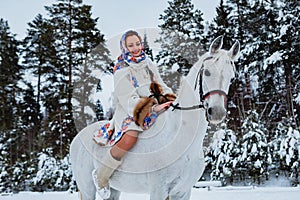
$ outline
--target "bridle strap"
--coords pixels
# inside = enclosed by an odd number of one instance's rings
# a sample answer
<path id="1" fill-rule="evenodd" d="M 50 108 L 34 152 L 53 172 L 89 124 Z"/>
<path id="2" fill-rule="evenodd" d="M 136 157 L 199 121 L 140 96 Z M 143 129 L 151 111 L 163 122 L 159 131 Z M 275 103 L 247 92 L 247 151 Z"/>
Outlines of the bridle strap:
<path id="1" fill-rule="evenodd" d="M 179 103 L 175 104 L 176 105 L 172 104 L 169 106 L 173 107 L 173 110 L 172 111 L 176 110 L 174 109 L 181 110 L 191 110 L 203 108 L 205 107 L 201 104 L 193 106 L 187 107 L 183 107 L 179 106 Z M 150 98 L 154 98 L 159 102 L 157 103 L 162 103 L 160 102 L 159 101 L 159 97 L 163 97 L 166 100 L 168 100 L 165 95 L 159 94 L 153 94 L 148 97 Z"/>
<path id="2" fill-rule="evenodd" d="M 224 97 L 224 101 L 226 105 L 227 99 L 227 95 L 224 91 L 220 90 L 213 90 L 209 92 L 204 95 L 203 96 L 201 100 L 201 102 L 202 102 L 206 101 L 204 100 L 210 97 L 211 95 L 218 94 Z M 192 110 L 197 109 L 204 108 L 204 107 L 203 103 L 196 105 L 187 107 L 183 107 L 179 106 L 179 103 L 175 104 L 171 104 L 171 107 L 173 107 L 173 110 L 172 111 L 176 110 L 174 109 L 181 110 Z"/>
<path id="3" fill-rule="evenodd" d="M 172 104 L 169 106 L 173 107 L 173 110 L 171 111 L 177 110 L 175 109 L 180 110 L 192 110 L 197 109 L 204 108 L 203 104 L 196 105 L 188 107 L 183 107 L 179 106 L 179 103 L 175 104 L 176 105 Z"/>
<path id="4" fill-rule="evenodd" d="M 209 98 L 211 95 L 218 94 L 224 97 L 224 101 L 226 105 L 227 99 L 227 95 L 224 91 L 220 90 L 213 90 L 207 93 L 203 96 L 202 101 L 205 101 L 205 99 Z"/>

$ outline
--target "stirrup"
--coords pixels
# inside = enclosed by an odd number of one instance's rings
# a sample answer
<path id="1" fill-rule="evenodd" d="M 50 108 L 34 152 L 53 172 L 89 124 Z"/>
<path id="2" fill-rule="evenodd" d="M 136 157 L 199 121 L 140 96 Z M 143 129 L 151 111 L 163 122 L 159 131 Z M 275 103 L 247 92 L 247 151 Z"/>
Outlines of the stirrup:
<path id="1" fill-rule="evenodd" d="M 98 184 L 98 180 L 96 170 L 95 168 L 92 172 L 92 176 L 94 184 L 96 188 L 98 195 L 103 199 L 108 199 L 110 197 L 111 193 L 109 185 L 107 185 L 102 188 L 100 188 Z"/>

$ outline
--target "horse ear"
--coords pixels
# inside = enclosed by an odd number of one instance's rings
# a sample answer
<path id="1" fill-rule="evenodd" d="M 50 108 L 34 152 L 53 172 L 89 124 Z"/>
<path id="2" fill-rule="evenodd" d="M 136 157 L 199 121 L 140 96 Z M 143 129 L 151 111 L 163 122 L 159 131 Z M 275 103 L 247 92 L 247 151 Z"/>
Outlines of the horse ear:
<path id="1" fill-rule="evenodd" d="M 214 54 L 219 50 L 222 48 L 223 42 L 223 36 L 221 36 L 223 35 L 219 36 L 214 40 L 210 46 L 209 52 L 211 53 L 209 54 Z"/>
<path id="2" fill-rule="evenodd" d="M 234 60 L 238 57 L 240 50 L 240 44 L 238 40 L 233 44 L 233 45 L 229 51 L 228 53 L 229 57 L 231 57 L 232 60 Z"/>

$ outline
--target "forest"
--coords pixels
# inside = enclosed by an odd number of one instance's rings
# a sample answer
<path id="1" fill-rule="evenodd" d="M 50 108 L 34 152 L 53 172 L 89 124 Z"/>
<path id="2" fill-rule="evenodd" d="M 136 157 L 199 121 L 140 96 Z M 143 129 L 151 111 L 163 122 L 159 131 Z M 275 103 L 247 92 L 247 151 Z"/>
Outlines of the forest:
<path id="1" fill-rule="evenodd" d="M 241 51 L 239 59 L 235 63 L 237 70 L 236 78 L 232 83 L 228 97 L 228 114 L 225 122 L 217 126 L 210 126 L 207 135 L 205 152 L 206 168 L 204 179 L 221 181 L 225 185 L 261 185 L 271 180 L 285 179 L 288 185 L 295 186 L 299 185 L 300 161 L 300 91 L 299 40 L 299 3 L 293 0 L 221 0 L 216 9 L 216 17 L 211 21 L 204 21 L 202 12 L 194 6 L 191 0 L 168 0 L 168 6 L 158 18 L 161 23 L 158 27 L 160 35 L 156 42 L 162 47 L 155 53 L 147 42 L 147 35 L 144 35 L 146 53 L 156 62 L 165 82 L 176 91 L 182 79 L 197 60 L 198 55 L 207 51 L 212 40 L 220 35 L 224 35 L 224 49 L 229 48 L 236 39 L 241 43 Z M 97 28 L 98 18 L 92 18 L 91 5 L 86 5 L 80 0 L 58 0 L 53 5 L 44 7 L 48 15 L 38 14 L 27 26 L 26 36 L 20 40 L 16 39 L 16 35 L 10 31 L 9 22 L 0 17 L 0 175 L 0 192 L 39 191 L 55 191 L 76 190 L 76 184 L 72 177 L 69 160 L 69 145 L 78 132 L 92 122 L 111 118 L 112 110 L 104 112 L 102 100 L 94 98 L 94 94 L 102 91 L 103 84 L 98 74 L 104 73 L 112 76 L 112 69 L 116 58 L 111 58 L 104 34 Z"/>

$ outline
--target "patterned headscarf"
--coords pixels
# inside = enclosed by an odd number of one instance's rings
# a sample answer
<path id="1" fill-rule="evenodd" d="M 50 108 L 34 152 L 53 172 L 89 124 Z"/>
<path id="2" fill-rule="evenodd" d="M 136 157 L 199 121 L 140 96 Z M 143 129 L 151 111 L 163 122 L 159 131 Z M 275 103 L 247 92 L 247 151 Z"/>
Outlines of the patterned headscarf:
<path id="1" fill-rule="evenodd" d="M 141 54 L 137 57 L 132 56 L 131 54 L 126 47 L 126 38 L 128 33 L 133 32 L 140 38 L 139 34 L 135 31 L 130 30 L 130 31 L 125 32 L 122 36 L 120 42 L 120 48 L 122 53 L 121 54 L 117 59 L 118 60 L 116 65 L 114 68 L 114 72 L 117 70 L 126 66 L 126 61 L 128 64 L 132 62 L 137 63 L 138 63 L 146 59 L 146 53 L 145 55 L 143 44 L 141 40 L 142 46 L 142 50 Z"/>

